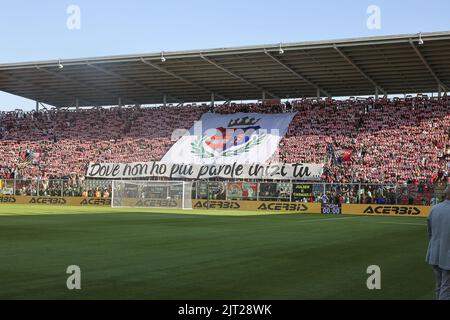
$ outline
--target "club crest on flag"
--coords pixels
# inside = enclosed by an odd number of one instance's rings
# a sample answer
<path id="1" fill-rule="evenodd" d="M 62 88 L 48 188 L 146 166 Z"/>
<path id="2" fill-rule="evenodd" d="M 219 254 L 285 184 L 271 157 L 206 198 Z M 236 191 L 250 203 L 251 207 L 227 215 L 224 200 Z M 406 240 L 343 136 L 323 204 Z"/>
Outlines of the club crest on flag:
<path id="1" fill-rule="evenodd" d="M 259 132 L 261 128 L 257 123 L 261 120 L 253 117 L 241 117 L 243 118 L 231 119 L 228 124 L 229 125 L 216 128 L 214 134 L 210 135 L 204 135 L 191 144 L 191 153 L 202 158 L 225 157 L 229 157 L 239 155 L 248 152 L 261 143 L 268 134 Z"/>
<path id="2" fill-rule="evenodd" d="M 200 120 L 194 123 L 189 132 L 178 138 L 176 142 L 164 156 L 161 162 L 174 163 L 189 163 L 198 164 L 265 163 L 273 157 L 282 138 L 286 135 L 289 126 L 296 113 L 283 113 L 279 114 L 263 113 L 247 113 L 223 114 L 212 112 L 207 112 L 202 115 Z"/>

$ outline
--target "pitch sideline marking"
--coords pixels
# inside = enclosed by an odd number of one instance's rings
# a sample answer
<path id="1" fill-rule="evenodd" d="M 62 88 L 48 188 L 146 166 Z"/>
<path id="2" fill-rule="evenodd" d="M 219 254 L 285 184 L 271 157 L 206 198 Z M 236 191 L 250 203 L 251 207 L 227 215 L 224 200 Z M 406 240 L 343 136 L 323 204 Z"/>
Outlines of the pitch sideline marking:
<path id="1" fill-rule="evenodd" d="M 407 225 L 424 226 L 428 226 L 425 224 L 414 223 L 410 223 L 394 222 L 378 222 L 376 223 L 383 224 L 390 224 Z"/>
<path id="2" fill-rule="evenodd" d="M 23 216 L 54 215 L 89 215 L 92 213 L 76 212 L 67 213 L 53 212 L 41 212 L 39 213 L 10 213 L 12 214 L 4 213 L 0 213 L 0 216 Z M 296 223 L 321 222 L 319 221 L 334 221 L 339 220 L 358 219 L 362 217 L 362 214 L 361 216 L 349 217 L 332 218 L 314 219 L 305 219 L 300 221 L 296 221 Z M 407 225 L 422 226 L 426 226 L 426 224 L 413 223 L 391 222 L 376 222 L 382 224 L 388 224 Z M 104 214 L 105 215 L 110 214 L 108 211 L 103 213 L 95 213 L 96 215 L 100 215 Z"/>
<path id="3" fill-rule="evenodd" d="M 314 219 L 297 221 L 297 223 L 314 222 L 337 220 L 342 220 L 355 219 L 359 218 L 359 216 L 357 217 L 350 217 L 332 218 Z"/>

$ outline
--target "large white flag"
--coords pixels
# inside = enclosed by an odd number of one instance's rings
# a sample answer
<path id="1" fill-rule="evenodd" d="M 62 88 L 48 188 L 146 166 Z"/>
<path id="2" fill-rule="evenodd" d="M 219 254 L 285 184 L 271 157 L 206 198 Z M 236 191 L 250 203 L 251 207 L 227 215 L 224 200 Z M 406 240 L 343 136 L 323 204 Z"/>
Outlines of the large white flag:
<path id="1" fill-rule="evenodd" d="M 209 113 L 205 113 L 189 132 L 177 141 L 163 158 L 161 162 L 172 163 L 211 164 L 221 164 L 238 163 L 242 164 L 255 163 L 266 163 L 274 154 L 280 141 L 284 137 L 293 118 L 295 113 L 271 114 L 241 113 L 224 115 Z"/>

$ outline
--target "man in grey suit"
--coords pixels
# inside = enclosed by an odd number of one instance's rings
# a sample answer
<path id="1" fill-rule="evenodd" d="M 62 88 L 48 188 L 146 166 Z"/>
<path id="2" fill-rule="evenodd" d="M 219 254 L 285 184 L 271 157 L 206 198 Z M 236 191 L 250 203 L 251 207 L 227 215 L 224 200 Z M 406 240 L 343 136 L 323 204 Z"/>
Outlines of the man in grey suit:
<path id="1" fill-rule="evenodd" d="M 428 231 L 430 240 L 426 260 L 427 263 L 433 266 L 434 271 L 436 278 L 436 298 L 439 300 L 450 300 L 450 183 L 445 190 L 445 201 L 433 207 L 427 220 L 428 224 Z"/>

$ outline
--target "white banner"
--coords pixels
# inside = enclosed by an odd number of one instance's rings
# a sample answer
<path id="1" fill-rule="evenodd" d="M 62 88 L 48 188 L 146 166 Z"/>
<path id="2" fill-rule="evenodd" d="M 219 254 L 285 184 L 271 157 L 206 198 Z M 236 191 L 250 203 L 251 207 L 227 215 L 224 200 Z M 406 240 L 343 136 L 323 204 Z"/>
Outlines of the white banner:
<path id="1" fill-rule="evenodd" d="M 295 113 L 272 114 L 242 113 L 225 115 L 210 113 L 205 113 L 200 120 L 191 129 L 189 133 L 180 138 L 172 147 L 163 158 L 161 162 L 172 163 L 213 164 L 230 164 L 237 163 L 244 164 L 268 162 L 275 152 L 280 141 L 284 137 L 293 118 Z"/>
<path id="2" fill-rule="evenodd" d="M 323 164 L 239 164 L 236 162 L 229 164 L 201 165 L 175 164 L 171 164 L 160 162 L 147 162 L 145 163 L 115 164 L 111 163 L 107 164 L 90 163 L 87 169 L 86 177 L 110 179 L 123 179 L 153 177 L 164 177 L 176 179 L 194 179 L 198 180 L 218 177 L 228 179 L 263 179 L 286 180 L 319 181 L 323 172 Z"/>

